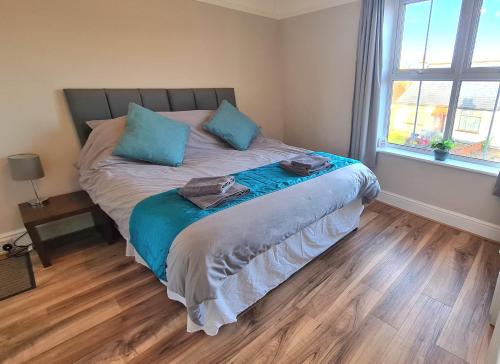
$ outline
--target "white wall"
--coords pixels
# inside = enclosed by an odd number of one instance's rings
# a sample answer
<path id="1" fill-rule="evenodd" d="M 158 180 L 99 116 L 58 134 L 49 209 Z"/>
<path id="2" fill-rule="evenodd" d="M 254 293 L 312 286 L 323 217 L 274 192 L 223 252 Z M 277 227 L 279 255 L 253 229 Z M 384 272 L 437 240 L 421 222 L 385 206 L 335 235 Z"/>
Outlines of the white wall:
<path id="1" fill-rule="evenodd" d="M 2 113 L 0 124 L 0 234 L 23 227 L 17 211 L 17 203 L 30 199 L 32 193 L 29 183 L 11 181 L 6 159 L 7 155 L 23 152 L 40 153 L 47 177 L 41 180 L 41 191 L 47 195 L 54 195 L 79 189 L 76 170 L 72 167 L 79 153 L 79 146 L 61 90 L 65 88 L 107 87 L 112 88 L 137 87 L 234 87 L 240 108 L 263 126 L 266 135 L 280 138 L 284 135 L 277 21 L 190 0 L 0 0 L 0 109 Z"/>
<path id="2" fill-rule="evenodd" d="M 360 10 L 360 2 L 353 3 L 287 19 L 281 21 L 281 39 L 283 50 L 284 113 L 286 122 L 285 141 L 291 144 L 347 155 L 349 147 L 351 126 L 350 121 L 354 80 L 358 21 Z"/>
<path id="3" fill-rule="evenodd" d="M 479 219 L 493 224 L 500 225 L 500 198 L 492 195 L 495 177 L 422 162 L 385 154 L 379 154 L 375 171 L 382 187 L 386 191 L 412 199 Z"/>
<path id="4" fill-rule="evenodd" d="M 360 13 L 360 1 L 312 13 L 295 17 L 281 21 L 281 31 L 284 60 L 285 118 L 286 122 L 285 137 L 286 142 L 314 149 L 324 150 L 346 155 L 349 147 L 352 103 L 359 17 Z M 386 191 L 495 224 L 500 226 L 500 199 L 492 195 L 495 177 L 439 166 L 388 155 L 379 155 L 376 172 L 382 187 Z"/>

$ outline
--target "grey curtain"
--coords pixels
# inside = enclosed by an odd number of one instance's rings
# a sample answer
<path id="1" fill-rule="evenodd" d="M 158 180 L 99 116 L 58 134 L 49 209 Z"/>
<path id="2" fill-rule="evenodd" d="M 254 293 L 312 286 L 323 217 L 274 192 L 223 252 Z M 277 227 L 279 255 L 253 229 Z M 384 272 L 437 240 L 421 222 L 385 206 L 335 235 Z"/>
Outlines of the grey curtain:
<path id="1" fill-rule="evenodd" d="M 500 197 L 500 174 L 499 172 L 494 190 L 493 194 L 499 197 Z"/>
<path id="2" fill-rule="evenodd" d="M 352 125 L 350 149 L 350 156 L 361 161 L 371 168 L 375 167 L 376 159 L 377 135 L 378 126 L 377 121 L 379 110 L 382 63 L 382 36 L 384 4 L 385 0 L 363 0 L 359 30 L 354 95 L 352 113 Z"/>

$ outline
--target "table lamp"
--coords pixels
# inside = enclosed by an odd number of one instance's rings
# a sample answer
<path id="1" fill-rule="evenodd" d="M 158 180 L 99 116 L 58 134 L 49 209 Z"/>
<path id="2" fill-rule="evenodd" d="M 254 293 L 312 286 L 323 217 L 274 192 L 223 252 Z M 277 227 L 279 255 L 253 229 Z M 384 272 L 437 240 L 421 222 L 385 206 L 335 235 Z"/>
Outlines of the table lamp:
<path id="1" fill-rule="evenodd" d="M 20 180 L 24 181 L 29 180 L 31 183 L 36 197 L 28 202 L 33 207 L 40 207 L 47 203 L 48 199 L 40 196 L 37 190 L 34 180 L 44 177 L 44 171 L 38 154 L 27 153 L 25 154 L 19 154 L 8 156 L 8 162 L 13 180 Z"/>

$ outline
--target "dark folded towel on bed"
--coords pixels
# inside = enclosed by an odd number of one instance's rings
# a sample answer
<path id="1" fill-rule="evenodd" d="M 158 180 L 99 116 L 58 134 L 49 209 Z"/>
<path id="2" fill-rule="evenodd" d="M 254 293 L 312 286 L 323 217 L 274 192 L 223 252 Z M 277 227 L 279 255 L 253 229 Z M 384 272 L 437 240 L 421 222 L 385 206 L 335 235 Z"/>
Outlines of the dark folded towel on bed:
<path id="1" fill-rule="evenodd" d="M 233 176 L 217 176 L 219 177 L 214 177 L 192 178 L 187 184 L 180 188 L 180 192 L 182 196 L 187 197 L 193 197 L 209 195 L 215 195 L 224 193 L 233 185 L 235 180 Z"/>
<path id="2" fill-rule="evenodd" d="M 329 168 L 331 167 L 331 163 L 330 162 L 326 162 L 318 167 L 311 169 L 300 167 L 293 165 L 291 161 L 290 161 L 285 160 L 280 162 L 280 167 L 290 172 L 300 176 L 308 176 L 310 175 Z"/>
<path id="3" fill-rule="evenodd" d="M 201 209 L 207 209 L 216 207 L 224 203 L 237 198 L 245 195 L 249 193 L 250 189 L 243 185 L 237 183 L 233 183 L 224 193 L 207 195 L 201 196 L 189 196 L 183 195 L 181 189 L 177 192 L 182 196 L 196 205 Z"/>
<path id="4" fill-rule="evenodd" d="M 295 157 L 290 160 L 292 166 L 308 170 L 314 170 L 323 167 L 326 163 L 331 161 L 328 158 L 317 155 L 311 154 L 302 154 Z"/>

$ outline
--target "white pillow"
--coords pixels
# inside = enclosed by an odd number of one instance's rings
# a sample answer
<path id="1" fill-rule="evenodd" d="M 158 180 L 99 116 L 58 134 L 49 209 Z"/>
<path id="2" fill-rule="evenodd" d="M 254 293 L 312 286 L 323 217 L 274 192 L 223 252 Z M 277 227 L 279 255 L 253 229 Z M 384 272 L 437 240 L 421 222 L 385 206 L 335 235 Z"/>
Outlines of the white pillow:
<path id="1" fill-rule="evenodd" d="M 190 111 L 166 112 L 158 112 L 159 114 L 177 121 L 181 121 L 191 126 L 195 126 L 203 124 L 206 121 L 213 115 L 214 111 L 208 110 L 192 110 Z M 110 122 L 121 123 L 124 118 L 126 119 L 126 115 L 120 117 L 112 119 L 96 120 L 92 120 L 85 122 L 91 129 L 95 129 L 99 126 L 110 123 Z"/>
<path id="2" fill-rule="evenodd" d="M 127 116 L 122 116 L 117 118 L 105 120 L 94 120 L 85 122 L 92 130 L 91 134 L 82 150 L 79 162 L 76 164 L 80 168 L 84 168 L 94 164 L 94 163 L 111 157 L 113 149 L 117 146 L 126 128 Z M 191 126 L 191 130 L 185 153 L 185 158 L 192 156 L 199 155 L 205 151 L 216 149 L 231 149 L 227 144 L 223 142 L 218 138 L 203 130 L 203 124 L 210 119 L 214 112 L 211 110 L 194 110 L 190 111 L 166 112 L 158 113 L 174 120 L 183 122 Z"/>

